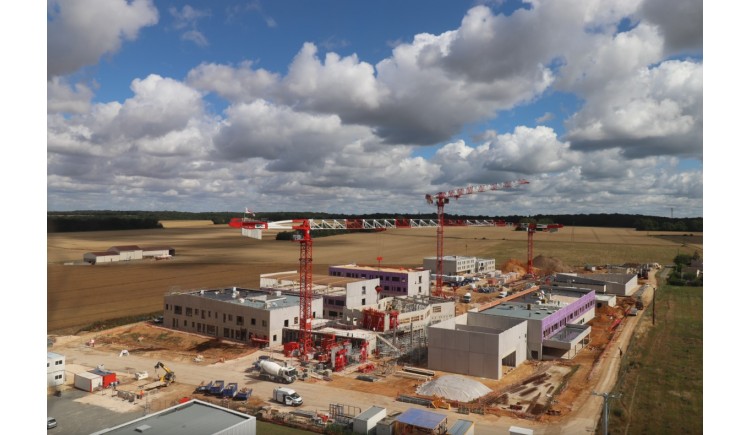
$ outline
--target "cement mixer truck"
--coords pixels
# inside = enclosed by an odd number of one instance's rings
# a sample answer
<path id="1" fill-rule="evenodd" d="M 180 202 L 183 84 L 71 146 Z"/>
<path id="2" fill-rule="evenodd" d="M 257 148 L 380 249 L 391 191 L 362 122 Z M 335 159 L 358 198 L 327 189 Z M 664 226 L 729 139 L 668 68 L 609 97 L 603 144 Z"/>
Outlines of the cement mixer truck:
<path id="1" fill-rule="evenodd" d="M 263 380 L 267 380 L 276 382 L 289 384 L 293 382 L 297 379 L 297 370 L 293 367 L 285 367 L 275 362 L 268 360 L 263 360 L 259 362 L 260 373 L 259 378 Z"/>

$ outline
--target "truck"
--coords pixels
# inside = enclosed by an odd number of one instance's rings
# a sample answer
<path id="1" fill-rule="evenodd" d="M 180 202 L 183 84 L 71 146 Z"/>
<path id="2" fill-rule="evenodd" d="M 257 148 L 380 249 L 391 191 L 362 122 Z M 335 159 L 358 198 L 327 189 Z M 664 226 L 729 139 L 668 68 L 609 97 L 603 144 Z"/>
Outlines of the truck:
<path id="1" fill-rule="evenodd" d="M 293 383 L 297 378 L 298 374 L 296 368 L 292 367 L 285 367 L 275 362 L 268 360 L 263 360 L 258 364 L 260 371 L 260 379 L 289 384 Z"/>
<path id="2" fill-rule="evenodd" d="M 462 298 L 462 302 L 466 303 L 470 303 L 472 298 L 472 296 L 471 292 L 468 292 L 464 294 Z"/>
<path id="3" fill-rule="evenodd" d="M 252 394 L 252 389 L 245 388 L 241 388 L 234 397 L 233 400 L 238 401 L 246 401 Z"/>
<path id="4" fill-rule="evenodd" d="M 216 380 L 209 389 L 208 392 L 209 395 L 220 396 L 222 393 L 224 389 L 224 381 L 222 380 Z"/>
<path id="5" fill-rule="evenodd" d="M 286 387 L 278 387 L 273 390 L 273 400 L 288 406 L 298 406 L 302 405 L 303 401 L 301 396 L 294 390 Z"/>
<path id="6" fill-rule="evenodd" d="M 237 394 L 238 390 L 238 383 L 229 383 L 223 390 L 221 394 L 222 398 L 229 398 L 233 399 Z"/>

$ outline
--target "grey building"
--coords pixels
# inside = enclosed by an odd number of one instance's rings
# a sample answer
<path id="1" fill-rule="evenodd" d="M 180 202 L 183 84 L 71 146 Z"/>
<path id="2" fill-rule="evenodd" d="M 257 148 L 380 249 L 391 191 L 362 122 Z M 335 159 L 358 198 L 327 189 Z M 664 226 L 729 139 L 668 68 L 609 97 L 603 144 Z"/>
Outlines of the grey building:
<path id="1" fill-rule="evenodd" d="M 428 369 L 498 379 L 502 377 L 502 366 L 518 367 L 526 359 L 543 359 L 572 358 L 583 348 L 592 328 L 585 324 L 594 318 L 596 300 L 594 291 L 552 289 L 545 292 L 539 291 L 525 296 L 519 300 L 495 305 L 482 311 L 473 310 L 461 316 L 429 327 Z"/>
<path id="2" fill-rule="evenodd" d="M 168 435 L 188 434 L 213 435 L 256 435 L 256 417 L 194 399 L 185 403 L 176 405 L 117 426 L 96 432 L 91 435 L 129 435 L 138 433 Z"/>
<path id="3" fill-rule="evenodd" d="M 598 293 L 603 293 L 620 296 L 632 296 L 638 288 L 637 274 L 619 274 L 615 273 L 599 274 L 591 274 L 579 275 L 571 273 L 557 273 L 551 285 L 556 286 L 575 287 L 594 290 Z"/>
<path id="4" fill-rule="evenodd" d="M 181 293 L 172 293 L 165 296 L 164 319 L 164 326 L 183 331 L 192 332 L 214 337 L 253 344 L 261 346 L 282 344 L 282 328 L 299 328 L 300 302 L 299 294 L 285 294 L 281 291 L 266 291 L 242 289 L 233 287 L 213 290 L 203 290 Z M 323 302 L 321 297 L 315 296 L 312 302 L 312 310 L 313 318 L 320 317 L 323 311 Z"/>

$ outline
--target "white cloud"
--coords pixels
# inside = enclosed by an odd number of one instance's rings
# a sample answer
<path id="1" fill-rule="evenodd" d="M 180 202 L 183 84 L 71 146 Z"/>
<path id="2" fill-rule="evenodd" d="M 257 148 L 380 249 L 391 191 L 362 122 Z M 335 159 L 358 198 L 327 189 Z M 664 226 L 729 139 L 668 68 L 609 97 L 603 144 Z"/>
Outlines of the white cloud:
<path id="1" fill-rule="evenodd" d="M 703 0 L 653 0 L 643 2 L 639 11 L 638 16 L 658 26 L 660 35 L 663 35 L 668 53 L 673 54 L 684 52 L 693 53 L 702 52 L 703 40 Z"/>
<path id="2" fill-rule="evenodd" d="M 113 0 L 109 1 L 87 0 L 48 0 L 47 46 L 47 72 L 48 78 L 72 73 L 85 66 L 96 64 L 103 55 L 118 52 L 123 41 L 135 39 L 143 27 L 156 24 L 158 20 L 158 11 L 150 0 Z"/>
<path id="3" fill-rule="evenodd" d="M 208 41 L 204 34 L 197 29 L 197 25 L 199 20 L 206 17 L 210 17 L 211 14 L 209 10 L 199 10 L 194 8 L 189 5 L 184 5 L 182 9 L 178 9 L 170 6 L 169 11 L 173 18 L 173 28 L 180 30 L 185 30 L 180 34 L 180 39 L 192 42 L 201 47 L 205 47 L 209 45 Z"/>
<path id="4" fill-rule="evenodd" d="M 251 102 L 257 99 L 270 99 L 275 95 L 280 78 L 278 74 L 262 69 L 252 70 L 252 62 L 244 62 L 235 68 L 230 66 L 217 64 L 202 64 L 189 71 L 186 82 L 193 87 L 205 91 L 214 92 L 223 98 L 231 102 Z"/>
<path id="5" fill-rule="evenodd" d="M 82 114 L 87 112 L 90 108 L 90 102 L 95 92 L 83 83 L 78 83 L 72 84 L 59 77 L 54 77 L 47 82 L 47 113 L 54 113 L 62 112 L 67 113 L 75 113 Z"/>

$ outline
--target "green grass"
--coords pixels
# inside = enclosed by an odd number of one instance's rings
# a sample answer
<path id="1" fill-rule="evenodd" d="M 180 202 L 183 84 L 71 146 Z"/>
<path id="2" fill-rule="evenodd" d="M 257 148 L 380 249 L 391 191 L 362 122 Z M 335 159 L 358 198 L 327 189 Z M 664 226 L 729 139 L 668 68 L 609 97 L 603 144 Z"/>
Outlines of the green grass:
<path id="1" fill-rule="evenodd" d="M 622 394 L 621 398 L 610 401 L 609 433 L 614 434 L 702 434 L 703 428 L 703 287 L 679 287 L 662 285 L 656 293 L 656 324 L 640 337 L 634 337 L 623 359 L 617 385 L 613 392 Z M 652 323 L 652 307 L 648 307 L 642 314 L 640 321 Z"/>

